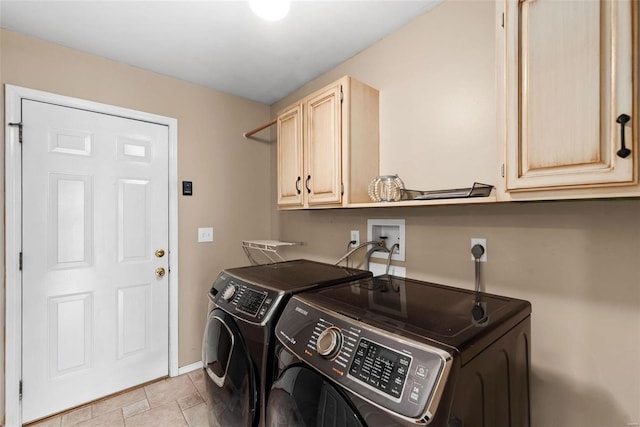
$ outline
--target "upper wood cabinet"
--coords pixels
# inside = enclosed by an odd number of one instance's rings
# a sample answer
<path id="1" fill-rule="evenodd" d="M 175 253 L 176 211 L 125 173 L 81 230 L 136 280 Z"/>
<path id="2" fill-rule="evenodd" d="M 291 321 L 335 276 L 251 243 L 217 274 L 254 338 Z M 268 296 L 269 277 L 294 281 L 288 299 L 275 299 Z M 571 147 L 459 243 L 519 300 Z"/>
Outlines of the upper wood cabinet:
<path id="1" fill-rule="evenodd" d="M 637 103 L 638 89 L 634 75 L 639 50 L 634 25 L 637 2 L 630 0 L 600 1 L 506 0 L 504 4 L 504 50 L 504 107 L 506 150 L 505 173 L 507 191 L 614 186 L 635 184 L 637 177 L 638 145 L 637 140 Z M 630 153 L 626 158 L 622 150 L 623 138 Z"/>
<path id="2" fill-rule="evenodd" d="M 378 91 L 350 77 L 346 77 L 317 91 L 282 111 L 277 119 L 278 206 L 283 209 L 347 206 L 354 203 L 363 203 L 369 201 L 367 190 L 369 182 L 378 175 L 379 113 Z"/>
<path id="3" fill-rule="evenodd" d="M 296 104 L 278 116 L 277 121 L 277 159 L 278 181 L 278 205 L 283 206 L 303 206 L 303 195 L 302 191 L 304 170 L 303 165 L 303 106 L 300 104 Z"/>

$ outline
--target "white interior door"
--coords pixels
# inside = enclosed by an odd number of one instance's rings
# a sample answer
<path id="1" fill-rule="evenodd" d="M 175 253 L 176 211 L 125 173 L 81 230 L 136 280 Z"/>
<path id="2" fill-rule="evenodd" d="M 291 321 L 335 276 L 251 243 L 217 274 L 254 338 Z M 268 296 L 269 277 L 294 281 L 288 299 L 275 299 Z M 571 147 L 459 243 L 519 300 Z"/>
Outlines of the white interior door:
<path id="1" fill-rule="evenodd" d="M 27 422 L 168 374 L 169 364 L 168 274 L 157 275 L 158 268 L 168 272 L 168 126 L 34 101 L 22 100 L 23 142 L 22 146 L 23 258 L 23 333 L 22 370 L 23 386 L 22 419 Z"/>

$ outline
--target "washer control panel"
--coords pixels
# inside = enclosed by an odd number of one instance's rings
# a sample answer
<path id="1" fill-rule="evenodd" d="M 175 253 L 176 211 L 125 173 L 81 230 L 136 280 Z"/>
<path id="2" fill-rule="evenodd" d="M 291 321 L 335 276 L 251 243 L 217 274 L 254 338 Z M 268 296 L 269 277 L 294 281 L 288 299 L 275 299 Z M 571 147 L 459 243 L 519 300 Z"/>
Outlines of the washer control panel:
<path id="1" fill-rule="evenodd" d="M 347 390 L 395 414 L 419 422 L 432 418 L 436 409 L 452 363 L 452 355 L 442 349 L 394 335 L 392 331 L 379 329 L 336 312 L 315 305 L 304 300 L 304 294 L 292 298 L 284 309 L 276 326 L 276 336 L 290 352 Z"/>
<path id="2" fill-rule="evenodd" d="M 210 293 L 215 293 L 214 302 L 216 305 L 229 313 L 252 323 L 264 323 L 268 321 L 277 303 L 280 299 L 280 295 L 276 292 L 238 279 L 225 273 L 221 273 L 216 280 Z"/>

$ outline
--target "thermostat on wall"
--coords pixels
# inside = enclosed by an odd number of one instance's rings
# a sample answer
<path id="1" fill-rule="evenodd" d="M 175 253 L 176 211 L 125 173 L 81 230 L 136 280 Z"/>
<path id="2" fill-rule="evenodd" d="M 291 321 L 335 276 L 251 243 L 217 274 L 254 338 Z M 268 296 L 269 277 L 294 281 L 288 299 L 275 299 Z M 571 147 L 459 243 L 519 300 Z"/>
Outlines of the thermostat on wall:
<path id="1" fill-rule="evenodd" d="M 193 193 L 193 185 L 191 181 L 183 181 L 182 184 L 182 194 L 185 196 L 191 196 Z"/>

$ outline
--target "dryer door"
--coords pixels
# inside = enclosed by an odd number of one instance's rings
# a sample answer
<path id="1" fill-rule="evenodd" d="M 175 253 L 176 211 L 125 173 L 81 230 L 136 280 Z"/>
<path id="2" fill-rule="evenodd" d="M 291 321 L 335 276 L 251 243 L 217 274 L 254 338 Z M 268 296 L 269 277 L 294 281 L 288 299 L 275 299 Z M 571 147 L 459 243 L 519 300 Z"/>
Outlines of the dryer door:
<path id="1" fill-rule="evenodd" d="M 255 369 L 244 340 L 233 318 L 225 312 L 219 309 L 215 309 L 209 314 L 204 336 L 203 349 L 203 361 L 208 399 L 209 424 L 215 426 L 228 426 L 251 427 L 257 424 L 258 396 Z"/>
<path id="2" fill-rule="evenodd" d="M 292 366 L 286 370 L 272 386 L 266 411 L 266 427 L 364 427 L 356 411 L 345 396 L 329 381 L 316 372 L 301 366 Z"/>

